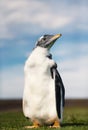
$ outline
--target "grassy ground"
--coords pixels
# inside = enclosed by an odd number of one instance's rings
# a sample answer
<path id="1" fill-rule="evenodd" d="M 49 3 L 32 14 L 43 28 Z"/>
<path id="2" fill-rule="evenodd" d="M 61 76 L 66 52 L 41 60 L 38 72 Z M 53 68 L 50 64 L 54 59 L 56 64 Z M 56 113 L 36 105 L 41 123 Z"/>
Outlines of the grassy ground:
<path id="1" fill-rule="evenodd" d="M 65 108 L 64 113 L 64 117 L 62 125 L 63 126 L 59 129 L 62 130 L 88 130 L 88 108 L 76 108 L 78 107 L 71 108 L 67 107 L 69 108 Z M 6 112 L 0 112 L 0 130 L 28 130 L 23 127 L 31 124 L 25 117 L 24 117 L 22 112 L 20 111 L 10 111 Z M 43 127 L 35 129 L 36 130 L 55 130 L 55 128 Z"/>

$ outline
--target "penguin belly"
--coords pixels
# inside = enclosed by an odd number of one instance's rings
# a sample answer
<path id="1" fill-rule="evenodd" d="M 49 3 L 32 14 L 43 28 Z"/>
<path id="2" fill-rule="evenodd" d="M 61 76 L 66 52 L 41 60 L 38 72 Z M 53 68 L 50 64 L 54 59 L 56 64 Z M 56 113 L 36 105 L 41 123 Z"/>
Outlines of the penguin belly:
<path id="1" fill-rule="evenodd" d="M 58 118 L 56 108 L 55 90 L 55 83 L 54 79 L 52 79 L 50 72 L 51 71 L 41 72 L 43 71 L 39 68 L 33 69 L 31 68 L 26 71 L 27 73 L 26 72 L 25 83 L 24 93 L 23 102 L 23 111 L 25 116 L 29 118 L 33 121 L 33 120 L 37 120 L 40 124 L 50 124 L 54 122 L 54 120 Z"/>

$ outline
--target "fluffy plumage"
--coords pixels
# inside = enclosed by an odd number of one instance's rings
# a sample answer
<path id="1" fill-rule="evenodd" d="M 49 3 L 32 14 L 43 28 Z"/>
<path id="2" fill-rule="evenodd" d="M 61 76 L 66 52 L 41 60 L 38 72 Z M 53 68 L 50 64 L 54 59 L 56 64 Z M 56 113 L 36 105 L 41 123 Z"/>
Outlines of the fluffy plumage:
<path id="1" fill-rule="evenodd" d="M 46 47 L 44 47 L 37 45 L 35 49 L 33 50 L 31 54 L 28 58 L 25 64 L 24 70 L 25 72 L 25 83 L 23 99 L 23 111 L 25 116 L 29 118 L 33 121 L 37 120 L 37 121 L 40 125 L 47 124 L 53 124 L 55 120 L 59 120 L 58 121 L 62 118 L 62 110 L 64 105 L 63 100 L 64 102 L 64 87 L 60 76 L 56 68 L 56 64 L 54 60 L 51 57 L 49 51 Z"/>

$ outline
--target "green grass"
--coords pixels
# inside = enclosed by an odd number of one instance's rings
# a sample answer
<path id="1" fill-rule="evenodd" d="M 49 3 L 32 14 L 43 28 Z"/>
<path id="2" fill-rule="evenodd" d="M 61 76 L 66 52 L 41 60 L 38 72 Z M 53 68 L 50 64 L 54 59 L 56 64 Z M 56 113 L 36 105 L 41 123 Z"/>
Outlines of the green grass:
<path id="1" fill-rule="evenodd" d="M 64 118 L 62 124 L 62 128 L 61 126 L 60 130 L 88 130 L 88 108 L 65 108 L 64 113 Z M 30 122 L 26 119 L 21 111 L 11 111 L 7 112 L 0 112 L 0 130 L 28 130 L 24 128 L 24 126 L 31 125 L 31 122 Z M 35 129 L 36 130 L 55 130 L 55 128 L 43 127 Z"/>

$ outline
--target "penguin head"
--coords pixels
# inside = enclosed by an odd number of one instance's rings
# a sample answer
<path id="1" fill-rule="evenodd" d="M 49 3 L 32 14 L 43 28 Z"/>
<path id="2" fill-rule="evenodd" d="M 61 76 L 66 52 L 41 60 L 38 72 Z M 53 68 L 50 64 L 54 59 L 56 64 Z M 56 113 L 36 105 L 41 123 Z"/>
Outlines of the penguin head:
<path id="1" fill-rule="evenodd" d="M 52 47 L 56 40 L 62 36 L 62 34 L 50 35 L 46 34 L 48 35 L 45 35 L 39 38 L 39 39 L 36 44 L 36 48 L 38 46 L 45 48 L 49 49 L 48 50 Z"/>

